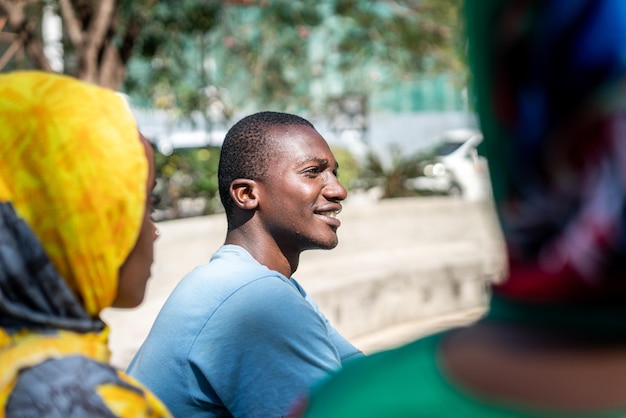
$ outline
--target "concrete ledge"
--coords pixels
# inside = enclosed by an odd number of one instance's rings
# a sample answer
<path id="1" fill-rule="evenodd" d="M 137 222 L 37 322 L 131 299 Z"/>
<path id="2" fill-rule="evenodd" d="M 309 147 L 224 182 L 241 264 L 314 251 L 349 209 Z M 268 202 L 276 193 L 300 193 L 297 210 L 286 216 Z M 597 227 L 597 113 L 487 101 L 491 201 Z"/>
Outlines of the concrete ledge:
<path id="1" fill-rule="evenodd" d="M 457 264 L 415 271 L 396 272 L 389 276 L 382 276 L 376 279 L 364 281 L 355 286 L 340 286 L 313 295 L 327 317 L 342 333 L 347 339 L 370 333 L 401 323 L 418 319 L 431 317 L 461 310 L 483 306 L 487 303 L 486 283 L 489 279 L 480 270 L 480 264 L 475 261 L 465 261 Z"/>
<path id="2" fill-rule="evenodd" d="M 466 326 L 480 319 L 486 312 L 486 308 L 483 306 L 461 310 L 457 310 L 452 312 L 435 315 L 396 324 L 379 330 L 375 332 L 352 338 L 351 342 L 357 347 L 367 354 L 396 347 L 433 333 L 452 328 Z"/>

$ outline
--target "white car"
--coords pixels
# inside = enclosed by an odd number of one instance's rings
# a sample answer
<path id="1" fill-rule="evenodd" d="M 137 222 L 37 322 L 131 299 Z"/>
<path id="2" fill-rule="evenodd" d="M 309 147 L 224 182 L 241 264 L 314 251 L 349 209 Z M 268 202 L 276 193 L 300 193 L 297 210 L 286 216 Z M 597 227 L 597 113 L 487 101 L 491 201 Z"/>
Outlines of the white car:
<path id="1" fill-rule="evenodd" d="M 485 200 L 491 196 L 491 188 L 487 163 L 486 159 L 478 154 L 477 148 L 483 139 L 482 133 L 476 130 L 468 129 L 455 129 L 443 133 L 440 138 L 439 144 L 434 150 L 435 155 L 433 159 L 423 166 L 423 175 L 405 180 L 405 186 L 413 190 L 461 197 L 468 200 Z"/>
<path id="2" fill-rule="evenodd" d="M 208 132 L 198 130 L 190 131 L 177 131 L 167 135 L 162 135 L 156 138 L 154 142 L 159 152 L 165 155 L 171 155 L 175 149 L 188 148 L 200 148 L 210 146 L 218 147 L 222 144 L 226 134 L 226 130 L 220 130 Z"/>

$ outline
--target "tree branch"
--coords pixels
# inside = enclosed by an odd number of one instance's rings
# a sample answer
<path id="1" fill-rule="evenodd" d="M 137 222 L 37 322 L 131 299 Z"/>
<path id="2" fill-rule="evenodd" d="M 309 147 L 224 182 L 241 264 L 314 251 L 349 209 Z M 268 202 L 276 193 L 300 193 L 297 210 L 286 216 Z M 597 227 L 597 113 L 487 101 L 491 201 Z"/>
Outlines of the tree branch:
<path id="1" fill-rule="evenodd" d="M 82 43 L 83 39 L 82 31 L 80 23 L 69 0 L 60 0 L 60 7 L 64 25 L 71 42 L 77 50 L 79 49 Z"/>
<path id="2" fill-rule="evenodd" d="M 21 46 L 32 61 L 35 67 L 45 71 L 52 71 L 50 64 L 43 50 L 43 44 L 39 38 L 34 34 L 33 29 L 36 25 L 36 22 L 29 22 L 26 17 L 24 10 L 25 6 L 35 1 L 33 0 L 18 1 L 0 0 L 0 8 L 4 10 L 8 18 L 9 26 L 15 33 L 15 41 L 8 50 L 6 54 L 3 55 L 3 66 L 7 64 L 4 60 L 9 60 Z"/>
<path id="3" fill-rule="evenodd" d="M 24 47 L 28 55 L 34 63 L 36 67 L 45 72 L 51 72 L 53 71 L 48 58 L 45 54 L 43 43 L 40 38 L 33 36 L 33 28 L 36 25 L 32 25 L 33 27 L 27 28 L 25 32 L 20 34 L 23 40 Z"/>
<path id="4" fill-rule="evenodd" d="M 122 63 L 126 64 L 131 57 L 135 41 L 140 33 L 143 21 L 143 19 L 140 23 L 140 19 L 136 16 L 132 16 L 128 21 L 127 27 L 123 37 L 122 42 L 119 48 L 119 55 Z"/>
<path id="5" fill-rule="evenodd" d="M 87 32 L 89 36 L 88 41 L 91 47 L 95 47 L 97 50 L 101 48 L 105 39 L 106 33 L 110 27 L 116 8 L 116 0 L 100 0 L 98 8 L 90 23 L 90 27 Z"/>
<path id="6" fill-rule="evenodd" d="M 0 0 L 0 7 L 6 12 L 10 26 L 14 28 L 18 27 L 25 20 L 24 9 L 24 3 L 15 3 L 11 1 L 7 0 Z"/>
<path id="7" fill-rule="evenodd" d="M 22 46 L 22 42 L 18 39 L 13 42 L 10 46 L 0 58 L 0 72 L 5 67 L 14 55 Z"/>

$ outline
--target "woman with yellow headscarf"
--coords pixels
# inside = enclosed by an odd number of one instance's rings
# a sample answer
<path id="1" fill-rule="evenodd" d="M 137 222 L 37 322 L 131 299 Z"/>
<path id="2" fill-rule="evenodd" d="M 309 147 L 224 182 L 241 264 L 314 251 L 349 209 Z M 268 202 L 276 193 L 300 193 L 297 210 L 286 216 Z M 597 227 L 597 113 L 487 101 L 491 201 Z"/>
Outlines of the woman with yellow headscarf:
<path id="1" fill-rule="evenodd" d="M 135 307 L 142 301 L 153 258 L 153 243 L 158 232 L 150 219 L 150 192 L 154 183 L 153 151 L 140 134 L 126 103 L 114 92 L 64 76 L 32 71 L 0 74 L 0 417 L 154 417 L 171 416 L 165 407 L 146 389 L 126 375 L 108 365 L 107 328 L 98 315 L 105 307 Z"/>

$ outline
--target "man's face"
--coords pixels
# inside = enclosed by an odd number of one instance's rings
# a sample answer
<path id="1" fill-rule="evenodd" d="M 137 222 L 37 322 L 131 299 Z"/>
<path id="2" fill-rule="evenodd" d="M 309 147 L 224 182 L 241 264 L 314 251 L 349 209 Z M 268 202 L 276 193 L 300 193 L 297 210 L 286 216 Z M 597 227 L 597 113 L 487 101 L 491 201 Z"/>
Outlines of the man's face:
<path id="1" fill-rule="evenodd" d="M 273 139 L 269 141 L 273 148 L 268 164 L 268 174 L 265 180 L 258 182 L 260 191 L 258 213 L 262 218 L 266 229 L 284 252 L 294 251 L 299 252 L 309 249 L 332 249 L 339 243 L 336 232 L 341 223 L 336 216 L 341 210 L 340 202 L 346 198 L 347 192 L 337 179 L 337 163 L 327 143 L 314 128 L 297 125 L 284 128 L 274 128 L 270 133 Z"/>

